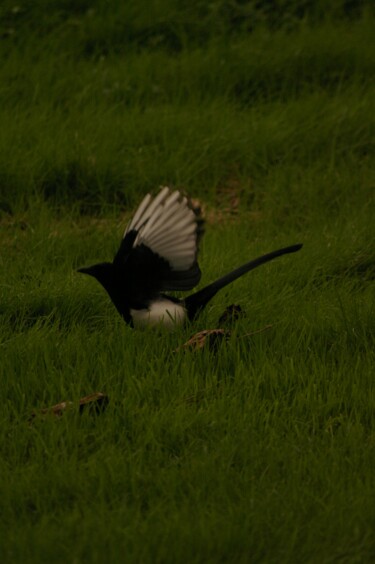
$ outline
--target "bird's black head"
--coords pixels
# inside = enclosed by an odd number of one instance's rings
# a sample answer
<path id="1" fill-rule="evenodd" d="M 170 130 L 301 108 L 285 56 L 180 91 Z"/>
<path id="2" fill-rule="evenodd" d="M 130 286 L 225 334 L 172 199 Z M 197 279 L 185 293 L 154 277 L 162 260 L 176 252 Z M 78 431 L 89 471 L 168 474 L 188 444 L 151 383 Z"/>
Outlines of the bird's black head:
<path id="1" fill-rule="evenodd" d="M 97 279 L 107 291 L 110 291 L 113 283 L 113 264 L 108 262 L 103 263 L 99 263 L 88 267 L 84 267 L 77 270 L 77 272 L 87 274 Z"/>
<path id="2" fill-rule="evenodd" d="M 102 285 L 109 295 L 116 308 L 120 314 L 128 324 L 132 324 L 132 319 L 130 314 L 129 305 L 126 299 L 126 293 L 124 290 L 122 277 L 120 276 L 113 263 L 105 262 L 107 263 L 99 263 L 91 266 L 78 269 L 77 272 L 90 275 L 96 279 Z"/>

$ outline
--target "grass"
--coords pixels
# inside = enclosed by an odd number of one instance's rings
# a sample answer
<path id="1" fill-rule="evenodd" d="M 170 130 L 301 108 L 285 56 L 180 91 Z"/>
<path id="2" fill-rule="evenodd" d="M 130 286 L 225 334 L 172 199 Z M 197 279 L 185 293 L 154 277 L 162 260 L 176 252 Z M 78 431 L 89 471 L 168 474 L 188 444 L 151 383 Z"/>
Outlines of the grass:
<path id="1" fill-rule="evenodd" d="M 0 432 L 0 550 L 3 562 L 120 562 L 373 562 L 375 552 L 374 315 L 374 148 L 373 17 L 364 1 L 361 13 L 349 13 L 349 4 L 336 2 L 328 15 L 318 2 L 301 15 L 290 1 L 278 26 L 267 8 L 255 10 L 250 20 L 235 2 L 194 3 L 197 12 L 178 11 L 178 2 L 152 3 L 153 17 L 129 1 L 128 6 L 58 2 L 47 12 L 39 0 L 32 10 L 6 3 L 2 11 L 0 134 L 0 385 L 2 401 Z M 304 250 L 262 267 L 220 292 L 196 323 L 172 333 L 134 331 L 124 325 L 99 285 L 75 273 L 77 267 L 113 256 L 128 216 L 145 192 L 167 183 L 182 187 L 203 202 L 208 221 L 200 256 L 204 284 L 250 258 L 288 244 L 303 242 Z M 231 338 L 215 352 L 173 352 L 197 330 L 217 327 L 220 314 L 229 303 L 240 303 L 247 315 L 233 326 Z M 108 409 L 99 415 L 71 410 L 58 419 L 27 421 L 32 411 L 66 400 L 75 400 L 96 390 L 109 394 Z M 232 194 L 240 198 L 237 214 L 225 211 Z M 245 336 L 269 325 L 269 330 Z"/>

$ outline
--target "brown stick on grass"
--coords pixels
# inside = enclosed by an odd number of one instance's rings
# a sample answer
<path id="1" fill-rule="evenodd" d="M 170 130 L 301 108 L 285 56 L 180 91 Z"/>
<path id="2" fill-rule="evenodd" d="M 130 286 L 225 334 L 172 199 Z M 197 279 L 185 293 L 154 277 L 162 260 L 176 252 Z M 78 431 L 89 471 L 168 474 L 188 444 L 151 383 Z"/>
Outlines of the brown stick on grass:
<path id="1" fill-rule="evenodd" d="M 96 412 L 101 412 L 107 405 L 109 400 L 106 394 L 99 392 L 95 392 L 80 399 L 78 403 L 71 401 L 64 401 L 52 406 L 33 411 L 29 418 L 29 422 L 32 422 L 36 417 L 46 418 L 50 416 L 61 417 L 63 413 L 71 409 L 78 407 L 79 412 L 82 413 L 85 409 L 90 408 Z"/>

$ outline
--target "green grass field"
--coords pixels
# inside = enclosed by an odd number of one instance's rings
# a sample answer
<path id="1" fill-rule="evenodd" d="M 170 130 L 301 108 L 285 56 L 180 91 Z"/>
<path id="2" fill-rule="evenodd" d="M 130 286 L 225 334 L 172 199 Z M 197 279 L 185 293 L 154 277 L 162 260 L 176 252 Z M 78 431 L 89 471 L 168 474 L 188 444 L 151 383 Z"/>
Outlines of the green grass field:
<path id="1" fill-rule="evenodd" d="M 5 1 L 0 9 L 0 393 L 0 562 L 270 563 L 370 563 L 375 561 L 375 256 L 374 203 L 375 73 L 374 14 L 370 2 L 307 2 L 241 2 L 236 0 L 135 2 L 37 1 L 30 5 Z M 288 244 L 303 242 L 303 250 L 257 269 L 220 292 L 197 322 L 174 332 L 134 331 L 124 324 L 99 284 L 76 273 L 76 268 L 113 257 L 128 218 L 144 194 L 164 184 L 182 188 L 202 203 L 208 220 L 201 250 L 202 286 L 247 260 Z M 230 338 L 216 349 L 175 351 L 197 331 L 216 328 L 222 311 L 231 303 L 240 304 L 247 314 L 233 325 Z M 39 416 L 29 423 L 31 413 L 66 400 L 74 401 L 97 390 L 109 395 L 108 409 L 98 414 L 71 408 L 59 418 Z"/>

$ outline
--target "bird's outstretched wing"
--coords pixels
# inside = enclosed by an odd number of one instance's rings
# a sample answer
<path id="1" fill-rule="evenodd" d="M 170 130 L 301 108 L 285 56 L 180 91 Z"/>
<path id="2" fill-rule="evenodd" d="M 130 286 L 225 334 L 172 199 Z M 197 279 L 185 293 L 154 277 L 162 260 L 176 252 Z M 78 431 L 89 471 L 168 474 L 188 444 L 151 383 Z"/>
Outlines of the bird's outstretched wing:
<path id="1" fill-rule="evenodd" d="M 199 238 L 202 232 L 202 222 L 198 212 L 194 210 L 188 199 L 178 191 L 171 191 L 168 187 L 164 187 L 154 199 L 149 193 L 143 200 L 126 229 L 121 246 L 114 260 L 114 264 L 122 265 L 131 276 L 141 293 L 152 294 L 160 291 L 171 290 L 190 290 L 199 282 L 201 275 L 197 260 Z"/>

